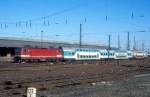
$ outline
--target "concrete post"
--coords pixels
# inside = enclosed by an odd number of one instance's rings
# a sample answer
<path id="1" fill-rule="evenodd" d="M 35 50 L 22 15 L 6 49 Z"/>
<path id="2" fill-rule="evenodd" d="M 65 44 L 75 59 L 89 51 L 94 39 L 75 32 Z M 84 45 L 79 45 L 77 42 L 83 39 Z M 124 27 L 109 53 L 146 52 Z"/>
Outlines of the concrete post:
<path id="1" fill-rule="evenodd" d="M 29 87 L 27 90 L 27 97 L 36 97 L 36 88 L 32 87 Z"/>

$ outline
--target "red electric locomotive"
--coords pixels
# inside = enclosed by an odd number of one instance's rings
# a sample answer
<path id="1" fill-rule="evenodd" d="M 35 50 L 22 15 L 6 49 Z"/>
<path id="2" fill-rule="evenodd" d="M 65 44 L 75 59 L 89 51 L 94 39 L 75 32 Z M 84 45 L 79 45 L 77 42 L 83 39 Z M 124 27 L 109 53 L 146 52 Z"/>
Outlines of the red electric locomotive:
<path id="1" fill-rule="evenodd" d="M 63 52 L 61 48 L 17 48 L 15 51 L 16 55 L 14 60 L 18 62 L 27 61 L 53 61 L 51 62 L 60 61 L 63 57 Z"/>

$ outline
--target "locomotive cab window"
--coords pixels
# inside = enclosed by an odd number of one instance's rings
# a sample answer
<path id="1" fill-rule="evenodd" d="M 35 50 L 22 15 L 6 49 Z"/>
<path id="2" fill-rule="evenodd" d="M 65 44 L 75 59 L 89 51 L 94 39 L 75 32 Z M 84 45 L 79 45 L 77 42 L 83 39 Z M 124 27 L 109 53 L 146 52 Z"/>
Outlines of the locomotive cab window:
<path id="1" fill-rule="evenodd" d="M 29 51 L 27 49 L 23 49 L 23 52 L 26 53 Z"/>

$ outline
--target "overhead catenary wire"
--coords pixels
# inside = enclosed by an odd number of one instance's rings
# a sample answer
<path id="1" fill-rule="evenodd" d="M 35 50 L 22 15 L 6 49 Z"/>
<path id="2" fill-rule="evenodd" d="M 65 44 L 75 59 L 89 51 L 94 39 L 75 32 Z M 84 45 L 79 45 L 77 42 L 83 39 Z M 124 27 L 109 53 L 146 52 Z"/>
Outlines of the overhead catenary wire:
<path id="1" fill-rule="evenodd" d="M 80 5 L 76 5 L 69 8 L 67 8 L 63 10 L 56 12 L 53 13 L 49 15 L 40 17 L 39 18 L 35 18 L 27 20 L 18 21 L 12 22 L 0 22 L 2 24 L 18 24 L 18 22 L 21 23 L 33 22 L 45 20 L 50 18 L 51 17 L 55 16 L 68 12 L 76 9 L 81 7 L 85 5 L 86 4 L 78 4 Z"/>

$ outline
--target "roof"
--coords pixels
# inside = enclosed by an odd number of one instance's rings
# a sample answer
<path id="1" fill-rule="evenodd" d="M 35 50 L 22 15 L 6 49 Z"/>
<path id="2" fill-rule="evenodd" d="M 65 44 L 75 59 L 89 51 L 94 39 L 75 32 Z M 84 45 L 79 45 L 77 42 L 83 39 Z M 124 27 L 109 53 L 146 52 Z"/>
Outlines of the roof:
<path id="1" fill-rule="evenodd" d="M 54 47 L 60 47 L 75 48 L 73 47 L 79 48 L 79 44 L 75 43 L 69 43 L 61 42 L 47 41 L 41 42 L 38 40 L 30 40 L 32 39 L 28 40 L 30 39 L 22 40 L 24 39 L 10 38 L 0 38 L 0 47 L 41 47 L 45 48 Z M 87 45 L 82 45 L 82 48 L 95 48 L 100 49 L 98 48 L 104 49 L 108 48 L 105 46 L 91 45 L 89 45 L 85 44 Z"/>

